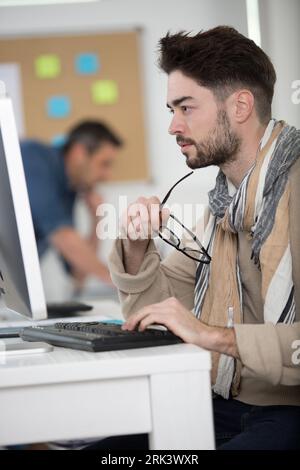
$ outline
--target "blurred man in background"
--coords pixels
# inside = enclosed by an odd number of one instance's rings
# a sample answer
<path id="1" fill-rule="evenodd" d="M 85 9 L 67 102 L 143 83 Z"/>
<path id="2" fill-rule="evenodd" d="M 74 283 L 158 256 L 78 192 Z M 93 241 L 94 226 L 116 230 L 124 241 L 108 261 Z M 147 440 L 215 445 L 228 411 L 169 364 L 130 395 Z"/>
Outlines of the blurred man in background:
<path id="1" fill-rule="evenodd" d="M 72 128 L 63 146 L 59 147 L 50 146 L 38 141 L 28 140 L 21 143 L 21 149 L 31 208 L 39 256 L 42 257 L 51 245 L 62 257 L 68 270 L 76 282 L 81 284 L 86 276 L 90 275 L 95 276 L 107 285 L 112 286 L 110 275 L 108 269 L 97 257 L 98 241 L 96 234 L 96 209 L 102 201 L 100 196 L 96 191 L 96 186 L 101 182 L 108 181 L 112 174 L 112 166 L 122 144 L 120 138 L 105 125 L 97 121 L 84 121 Z M 74 206 L 77 195 L 82 198 L 92 218 L 91 233 L 89 237 L 85 238 L 76 230 L 74 223 Z"/>

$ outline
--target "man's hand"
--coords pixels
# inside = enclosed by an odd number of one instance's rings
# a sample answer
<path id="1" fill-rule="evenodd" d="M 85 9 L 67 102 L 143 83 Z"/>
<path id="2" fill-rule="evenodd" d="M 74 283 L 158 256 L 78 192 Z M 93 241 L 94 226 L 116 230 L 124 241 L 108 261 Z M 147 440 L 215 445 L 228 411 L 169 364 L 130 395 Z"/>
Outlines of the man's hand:
<path id="1" fill-rule="evenodd" d="M 120 222 L 120 230 L 123 238 L 129 239 L 132 242 L 148 242 L 158 231 L 161 224 L 166 224 L 170 213 L 169 209 L 165 208 L 160 209 L 160 201 L 157 197 L 153 196 L 149 198 L 140 197 L 133 203 L 129 205 L 125 212 L 122 215 Z"/>
<path id="2" fill-rule="evenodd" d="M 132 315 L 123 325 L 122 329 L 133 330 L 137 328 L 142 332 L 149 326 L 153 324 L 159 324 L 163 325 L 176 335 L 180 337 L 184 342 L 194 344 L 209 350 L 226 354 L 237 358 L 238 354 L 234 329 L 232 328 L 225 328 L 213 327 L 206 325 L 200 321 L 175 298 L 171 297 L 164 301 L 144 307 L 138 312 Z"/>
<path id="3" fill-rule="evenodd" d="M 169 214 L 169 210 L 165 208 L 160 209 L 160 200 L 154 196 L 149 198 L 139 197 L 134 203 L 130 204 L 126 210 L 122 215 L 120 221 L 120 231 L 122 239 L 123 251 L 123 259 L 125 270 L 128 274 L 136 275 L 142 263 L 150 240 L 159 229 L 161 224 L 166 224 Z"/>
<path id="4" fill-rule="evenodd" d="M 79 272 L 81 276 L 94 275 L 110 286 L 114 286 L 113 285 L 108 268 L 98 259 L 89 243 L 84 239 L 81 236 L 73 227 L 61 227 L 52 233 L 50 239 L 51 243 L 56 249 L 70 264 L 73 272 Z"/>

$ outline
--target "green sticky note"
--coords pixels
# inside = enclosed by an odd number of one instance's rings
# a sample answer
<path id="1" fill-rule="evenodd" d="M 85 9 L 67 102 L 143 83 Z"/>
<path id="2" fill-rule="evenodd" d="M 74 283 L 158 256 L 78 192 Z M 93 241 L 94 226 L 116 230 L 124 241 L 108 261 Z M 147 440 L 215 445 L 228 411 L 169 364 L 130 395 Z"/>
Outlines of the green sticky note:
<path id="1" fill-rule="evenodd" d="M 60 60 L 58 56 L 53 54 L 46 54 L 40 56 L 36 58 L 35 63 L 35 71 L 38 78 L 43 79 L 48 79 L 55 78 L 60 75 L 61 67 Z"/>
<path id="2" fill-rule="evenodd" d="M 118 92 L 118 87 L 116 82 L 112 80 L 98 80 L 92 84 L 91 92 L 93 101 L 97 104 L 114 104 L 117 102 L 119 93 Z"/>

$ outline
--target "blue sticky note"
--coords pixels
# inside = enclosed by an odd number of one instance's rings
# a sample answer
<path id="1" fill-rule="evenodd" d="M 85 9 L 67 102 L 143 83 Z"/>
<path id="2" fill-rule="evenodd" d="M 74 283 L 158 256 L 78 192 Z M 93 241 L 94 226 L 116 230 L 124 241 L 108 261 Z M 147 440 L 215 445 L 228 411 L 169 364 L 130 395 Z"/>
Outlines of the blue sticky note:
<path id="1" fill-rule="evenodd" d="M 66 136 L 63 134 L 58 134 L 54 136 L 53 137 L 51 141 L 51 142 L 54 147 L 59 147 L 63 146 L 66 141 Z"/>
<path id="2" fill-rule="evenodd" d="M 70 99 L 66 96 L 54 96 L 47 100 L 47 110 L 48 116 L 55 119 L 59 118 L 63 118 L 67 117 L 70 113 L 71 109 L 71 104 Z"/>
<path id="3" fill-rule="evenodd" d="M 99 69 L 99 60 L 97 55 L 93 53 L 80 53 L 82 54 L 78 54 L 75 60 L 75 65 L 77 73 L 84 75 L 89 75 L 97 73 Z"/>
<path id="4" fill-rule="evenodd" d="M 103 320 L 104 323 L 113 324 L 121 325 L 125 322 L 123 320 L 115 319 L 111 319 L 107 320 Z"/>

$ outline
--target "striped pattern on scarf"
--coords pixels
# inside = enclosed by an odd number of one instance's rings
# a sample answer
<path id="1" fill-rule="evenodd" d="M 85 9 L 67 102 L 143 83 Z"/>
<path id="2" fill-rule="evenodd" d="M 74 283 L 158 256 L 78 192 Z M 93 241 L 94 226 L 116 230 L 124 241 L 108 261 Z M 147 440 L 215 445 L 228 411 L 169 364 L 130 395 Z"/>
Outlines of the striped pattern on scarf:
<path id="1" fill-rule="evenodd" d="M 237 232 L 247 231 L 252 241 L 252 260 L 262 272 L 262 284 L 261 289 L 264 306 L 264 321 L 275 324 L 279 322 L 291 324 L 295 319 L 295 308 L 294 289 L 292 277 L 292 263 L 289 236 L 289 200 L 290 190 L 288 180 L 289 169 L 300 156 L 300 131 L 280 121 L 271 120 L 266 128 L 255 163 L 246 175 L 236 191 L 221 170 L 218 174 L 215 187 L 209 194 L 209 204 L 210 214 L 204 235 L 203 242 L 212 257 L 212 262 L 208 265 L 199 263 L 196 275 L 194 315 L 206 324 L 224 327 L 243 322 L 243 307 L 242 290 L 238 262 Z M 225 398 L 238 395 L 240 381 L 241 363 L 229 356 L 213 352 L 212 357 L 212 375 L 213 391 Z"/>

